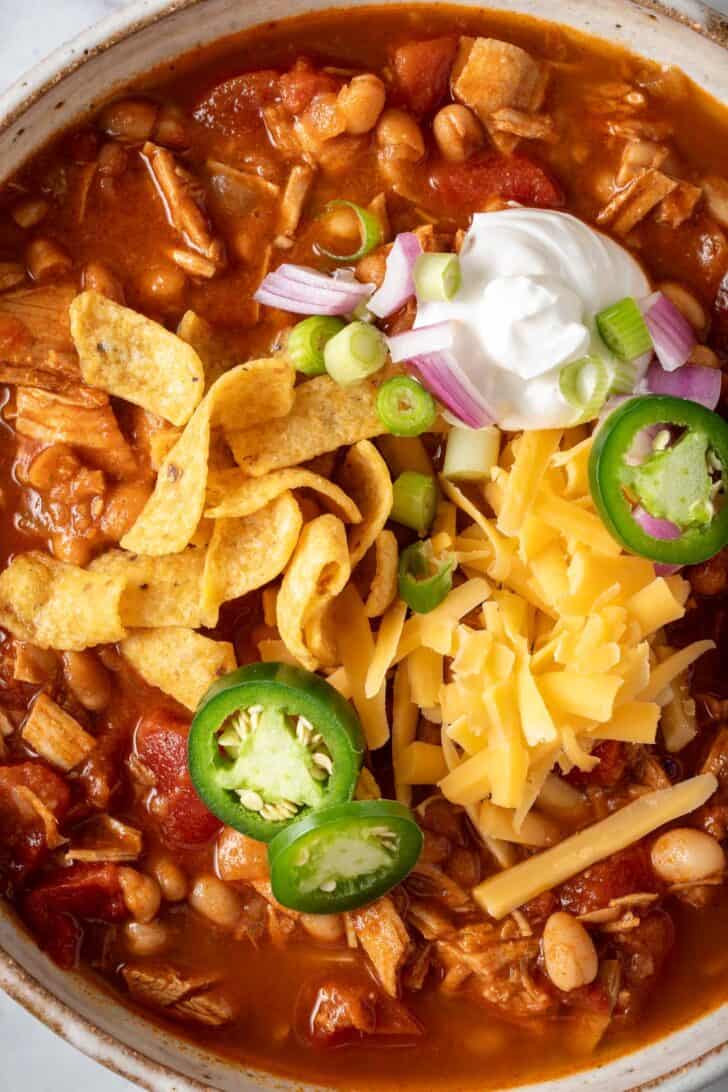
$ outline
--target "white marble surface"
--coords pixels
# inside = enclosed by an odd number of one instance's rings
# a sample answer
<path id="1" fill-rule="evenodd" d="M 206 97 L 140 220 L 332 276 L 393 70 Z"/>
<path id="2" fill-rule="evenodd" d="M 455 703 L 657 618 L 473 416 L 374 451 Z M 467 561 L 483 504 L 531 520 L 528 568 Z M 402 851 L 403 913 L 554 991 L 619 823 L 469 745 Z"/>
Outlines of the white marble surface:
<path id="1" fill-rule="evenodd" d="M 98 1066 L 62 1041 L 0 992 L 0 1092 L 75 1092 L 86 1087 L 93 1092 L 136 1092 L 132 1085 Z M 0 0 L 0 91 L 50 51 L 82 30 L 114 11 L 126 7 L 126 0 Z M 727 1079 L 705 1092 L 728 1092 Z M 715 6 L 728 12 L 728 0 L 714 0 Z"/>

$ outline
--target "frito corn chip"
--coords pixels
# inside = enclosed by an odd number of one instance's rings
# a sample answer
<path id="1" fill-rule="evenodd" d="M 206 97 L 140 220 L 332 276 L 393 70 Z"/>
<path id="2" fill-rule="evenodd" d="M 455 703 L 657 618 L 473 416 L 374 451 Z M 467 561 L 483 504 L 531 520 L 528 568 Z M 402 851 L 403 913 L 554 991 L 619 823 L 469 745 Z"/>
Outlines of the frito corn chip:
<path id="1" fill-rule="evenodd" d="M 396 597 L 398 588 L 398 545 L 394 533 L 385 528 L 377 537 L 373 545 L 375 569 L 365 604 L 365 610 L 368 617 L 373 618 L 382 616 Z"/>
<path id="2" fill-rule="evenodd" d="M 190 345 L 146 316 L 120 305 L 97 292 L 87 291 L 76 296 L 70 307 L 71 332 L 79 356 L 82 375 L 86 383 L 140 406 L 177 425 L 185 425 L 204 394 L 204 370 L 200 358 Z"/>
<path id="3" fill-rule="evenodd" d="M 132 552 L 157 556 L 181 552 L 190 542 L 201 519 L 205 501 L 212 429 L 216 425 L 229 426 L 231 422 L 243 421 L 248 425 L 287 413 L 292 403 L 294 374 L 292 367 L 280 357 L 244 363 L 221 376 L 213 385 L 195 411 L 179 439 L 160 466 L 155 489 L 134 525 L 121 541 L 121 546 Z"/>
<path id="4" fill-rule="evenodd" d="M 208 481 L 206 517 L 214 519 L 246 516 L 259 510 L 276 497 L 287 491 L 306 488 L 323 495 L 336 515 L 345 521 L 355 523 L 361 521 L 361 514 L 356 504 L 336 484 L 305 468 L 290 468 L 274 471 L 261 478 L 251 478 L 237 467 L 226 471 L 210 473 Z"/>
<path id="5" fill-rule="evenodd" d="M 336 663 L 336 646 L 327 638 L 324 620 L 325 612 L 333 600 L 344 588 L 350 578 L 350 564 L 346 533 L 343 523 L 333 514 L 325 514 L 308 523 L 301 534 L 297 548 L 281 584 L 276 603 L 277 624 L 280 635 L 291 654 L 306 667 L 313 671 L 321 665 L 332 666 Z"/>
<path id="6" fill-rule="evenodd" d="M 205 385 L 208 389 L 222 374 L 231 369 L 241 361 L 241 355 L 235 351 L 224 336 L 193 311 L 187 311 L 183 316 L 177 329 L 177 336 L 192 346 L 198 355 L 204 368 Z"/>
<path id="7" fill-rule="evenodd" d="M 212 537 L 207 550 L 202 581 L 202 607 L 208 613 L 215 613 L 222 603 L 242 596 L 272 581 L 283 571 L 295 549 L 302 526 L 302 516 L 296 500 L 289 491 L 271 501 L 266 507 L 243 518 L 220 519 L 215 522 Z"/>
<path id="8" fill-rule="evenodd" d="M 367 440 L 362 440 L 349 450 L 339 475 L 340 484 L 347 494 L 357 503 L 363 519 L 349 531 L 349 545 L 352 569 L 356 566 L 375 541 L 389 517 L 393 502 L 393 488 L 387 464 L 375 446 Z"/>
<path id="9" fill-rule="evenodd" d="M 229 642 L 214 641 L 182 626 L 135 631 L 120 643 L 120 649 L 123 655 L 147 683 L 160 689 L 190 710 L 194 711 L 203 695 L 215 680 L 235 669 L 236 661 L 233 646 Z"/>
<path id="10" fill-rule="evenodd" d="M 262 427 L 233 432 L 227 436 L 236 462 L 248 474 L 258 477 L 278 468 L 294 466 L 336 449 L 381 434 L 386 430 L 376 410 L 376 399 L 379 386 L 400 369 L 385 368 L 371 378 L 350 386 L 340 387 L 328 376 L 319 376 L 300 385 L 296 390 L 293 408 L 284 420 L 270 421 Z"/>
<path id="11" fill-rule="evenodd" d="M 0 576 L 0 625 L 19 639 L 29 641 L 41 648 L 78 651 L 101 644 L 116 642 L 127 634 L 121 618 L 121 602 L 124 584 L 120 576 L 89 571 L 57 560 L 38 552 L 17 555 Z"/>
<path id="12" fill-rule="evenodd" d="M 133 554 L 123 550 L 111 550 L 96 558 L 89 566 L 89 571 L 121 578 L 124 588 L 121 603 L 121 616 L 125 626 L 136 629 L 175 626 L 197 628 L 201 626 L 213 627 L 217 621 L 217 608 L 205 612 L 201 601 L 202 577 L 205 561 L 205 549 L 191 546 L 181 553 L 157 558 Z"/>

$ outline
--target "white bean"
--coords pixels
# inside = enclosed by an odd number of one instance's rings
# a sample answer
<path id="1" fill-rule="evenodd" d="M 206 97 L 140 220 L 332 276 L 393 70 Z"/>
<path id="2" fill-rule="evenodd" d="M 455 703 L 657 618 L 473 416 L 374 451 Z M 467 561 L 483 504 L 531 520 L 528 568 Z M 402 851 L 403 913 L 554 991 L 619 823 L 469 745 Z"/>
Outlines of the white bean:
<path id="1" fill-rule="evenodd" d="M 719 842 L 707 833 L 691 828 L 678 828 L 668 831 L 660 836 L 652 846 L 651 857 L 653 868 L 662 880 L 670 884 L 696 883 L 718 873 L 722 872 L 726 864 L 725 854 Z"/>
<path id="2" fill-rule="evenodd" d="M 556 987 L 564 991 L 570 991 L 589 984 L 594 981 L 598 972 L 598 958 L 593 941 L 584 926 L 567 912 L 556 912 L 549 917 L 545 927 L 542 942 L 544 960 L 547 974 Z"/>

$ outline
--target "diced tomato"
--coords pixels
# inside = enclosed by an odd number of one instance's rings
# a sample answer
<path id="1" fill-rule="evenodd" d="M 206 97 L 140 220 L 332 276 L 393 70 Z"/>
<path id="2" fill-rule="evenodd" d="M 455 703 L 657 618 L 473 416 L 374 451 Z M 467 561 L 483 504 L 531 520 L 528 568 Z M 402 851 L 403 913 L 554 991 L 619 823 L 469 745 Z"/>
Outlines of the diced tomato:
<path id="1" fill-rule="evenodd" d="M 596 864 L 563 885 L 556 892 L 564 910 L 576 915 L 588 913 L 607 906 L 611 900 L 635 893 L 656 893 L 661 889 L 651 865 L 649 847 L 645 842 L 640 842 Z"/>
<path id="2" fill-rule="evenodd" d="M 158 709 L 144 717 L 137 728 L 135 740 L 136 751 L 143 764 L 154 774 L 156 781 L 156 794 L 154 804 L 154 814 L 159 823 L 163 838 L 171 845 L 207 843 L 218 831 L 222 825 L 204 805 L 194 790 L 187 767 L 187 740 L 190 723 L 166 710 Z"/>
<path id="3" fill-rule="evenodd" d="M 371 1036 L 403 1037 L 412 1038 L 422 1035 L 422 1027 L 400 1001 L 383 996 L 375 987 L 367 975 L 352 970 L 323 981 L 307 983 L 301 990 L 297 999 L 295 1020 L 300 1034 L 306 1039 L 321 1047 L 333 1047 Z"/>
<path id="4" fill-rule="evenodd" d="M 77 863 L 66 869 L 59 870 L 26 895 L 22 902 L 23 917 L 49 955 L 63 967 L 72 967 L 77 961 L 80 944 L 83 936 L 82 921 L 102 921 L 110 924 L 124 920 L 128 913 L 122 894 L 117 865 L 108 863 L 101 864 Z"/>
<path id="5" fill-rule="evenodd" d="M 494 154 L 484 154 L 461 164 L 438 164 L 430 173 L 430 186 L 446 207 L 456 207 L 463 212 L 473 212 L 483 208 L 490 199 L 497 197 L 534 207 L 561 207 L 564 203 L 564 196 L 560 187 L 539 164 L 523 156 L 501 157 Z"/>
<path id="6" fill-rule="evenodd" d="M 255 130 L 262 122 L 262 109 L 276 99 L 278 92 L 279 73 L 272 70 L 261 70 L 232 78 L 214 87 L 198 101 L 194 109 L 194 118 L 207 127 L 221 132 L 227 136 L 240 136 Z"/>
<path id="7" fill-rule="evenodd" d="M 298 115 L 304 112 L 315 96 L 325 93 L 338 91 L 339 84 L 334 77 L 316 68 L 306 58 L 299 58 L 288 72 L 280 77 L 280 93 L 281 101 L 287 110 L 293 115 Z"/>
<path id="8" fill-rule="evenodd" d="M 434 111 L 447 92 L 451 70 L 458 47 L 458 39 L 452 36 L 428 40 L 410 42 L 396 48 L 391 55 L 395 78 L 395 87 L 404 105 L 417 116 L 421 117 Z"/>
<path id="9" fill-rule="evenodd" d="M 71 797 L 70 790 L 65 780 L 42 761 L 28 761 L 22 763 L 0 767 L 0 789 L 16 786 L 23 786 L 31 790 L 54 814 L 59 821 L 63 820 L 69 810 Z"/>
<path id="10" fill-rule="evenodd" d="M 592 755 L 599 758 L 599 764 L 591 771 L 582 771 L 575 768 L 568 774 L 567 779 L 572 785 L 588 785 L 606 788 L 614 787 L 621 779 L 625 772 L 627 761 L 626 749 L 623 743 L 616 741 L 603 741 L 594 748 Z"/>

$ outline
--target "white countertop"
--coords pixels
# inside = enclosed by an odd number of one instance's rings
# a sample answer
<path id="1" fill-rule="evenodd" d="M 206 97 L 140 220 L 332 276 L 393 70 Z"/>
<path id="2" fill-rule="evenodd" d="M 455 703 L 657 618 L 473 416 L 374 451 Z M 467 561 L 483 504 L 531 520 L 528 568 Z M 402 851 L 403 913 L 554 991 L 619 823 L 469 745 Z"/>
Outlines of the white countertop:
<path id="1" fill-rule="evenodd" d="M 0 1092 L 75 1092 L 86 1087 L 93 1092 L 135 1092 L 135 1086 L 106 1071 L 58 1038 L 0 992 Z M 126 6 L 127 0 L 0 0 L 0 91 L 55 47 L 110 13 Z M 728 1092 L 727 1080 L 704 1092 Z M 713 5 L 728 13 L 728 0 L 715 0 Z"/>

